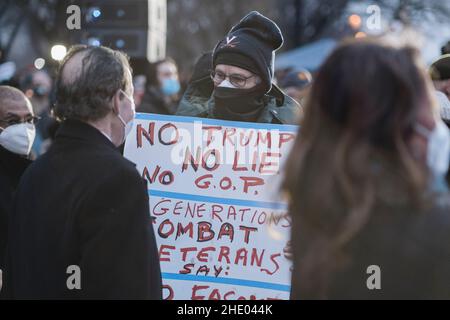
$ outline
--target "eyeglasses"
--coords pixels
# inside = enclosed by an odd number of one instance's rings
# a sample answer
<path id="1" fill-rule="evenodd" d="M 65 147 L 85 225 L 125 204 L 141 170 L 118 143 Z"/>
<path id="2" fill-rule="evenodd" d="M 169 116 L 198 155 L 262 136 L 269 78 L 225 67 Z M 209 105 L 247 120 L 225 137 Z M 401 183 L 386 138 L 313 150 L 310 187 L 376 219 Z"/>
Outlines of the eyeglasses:
<path id="1" fill-rule="evenodd" d="M 231 84 L 237 88 L 241 88 L 245 87 L 247 81 L 251 78 L 256 77 L 256 75 L 252 75 L 248 77 L 245 77 L 241 75 L 237 74 L 226 75 L 226 74 L 220 71 L 212 71 L 211 74 L 211 78 L 214 82 L 217 85 L 224 81 L 224 80 L 228 78 Z M 259 81 L 256 82 L 259 83 Z"/>
<path id="2" fill-rule="evenodd" d="M 13 118 L 5 120 L 0 120 L 0 123 L 8 124 L 6 125 L 9 126 L 25 123 L 33 124 L 33 125 L 37 124 L 41 117 L 35 116 L 30 116 L 25 119 L 15 118 Z"/>

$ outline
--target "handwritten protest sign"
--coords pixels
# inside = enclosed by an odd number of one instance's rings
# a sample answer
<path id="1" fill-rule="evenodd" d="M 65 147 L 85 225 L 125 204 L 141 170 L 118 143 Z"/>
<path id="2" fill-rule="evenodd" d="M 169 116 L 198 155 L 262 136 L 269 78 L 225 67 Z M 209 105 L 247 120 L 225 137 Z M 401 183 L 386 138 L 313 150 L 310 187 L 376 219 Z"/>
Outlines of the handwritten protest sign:
<path id="1" fill-rule="evenodd" d="M 163 279 L 163 295 L 165 299 L 288 299 L 290 290 L 291 264 L 284 254 L 289 238 L 291 222 L 286 213 L 286 204 L 278 197 L 281 175 L 280 170 L 294 142 L 297 127 L 291 126 L 223 121 L 217 120 L 147 114 L 137 114 L 133 130 L 125 144 L 125 156 L 135 163 L 140 174 L 147 180 L 150 205 L 150 213 L 154 220 L 154 228 L 157 239 Z"/>

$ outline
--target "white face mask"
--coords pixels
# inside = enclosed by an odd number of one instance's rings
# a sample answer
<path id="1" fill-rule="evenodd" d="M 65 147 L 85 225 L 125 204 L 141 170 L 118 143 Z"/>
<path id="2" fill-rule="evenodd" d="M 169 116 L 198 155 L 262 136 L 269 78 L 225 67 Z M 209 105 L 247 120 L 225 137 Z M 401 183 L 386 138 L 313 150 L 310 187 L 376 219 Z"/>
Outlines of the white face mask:
<path id="1" fill-rule="evenodd" d="M 223 80 L 218 86 L 218 87 L 231 88 L 237 89 L 237 87 L 236 87 L 227 79 Z"/>
<path id="2" fill-rule="evenodd" d="M 446 125 L 442 121 L 438 121 L 435 128 L 431 131 L 424 127 L 420 125 L 416 125 L 416 131 L 423 136 L 427 138 L 428 142 L 427 159 L 427 164 L 429 168 L 435 177 L 441 177 L 446 175 L 448 171 L 449 167 L 450 157 L 450 132 Z"/>
<path id="3" fill-rule="evenodd" d="M 134 115 L 133 117 L 129 122 L 125 122 L 121 115 L 119 114 L 118 113 L 118 117 L 124 126 L 124 134 L 122 143 L 124 143 L 128 135 L 130 134 L 133 127 L 134 121 Z M 131 103 L 133 111 L 134 113 L 135 107 L 135 103 L 133 97 L 128 96 L 123 90 L 121 90 L 124 95 Z"/>
<path id="4" fill-rule="evenodd" d="M 30 123 L 21 123 L 19 124 L 11 125 L 4 129 L 0 134 L 0 145 L 11 152 L 16 154 L 25 156 L 29 154 L 35 138 L 36 133 L 35 126 Z"/>

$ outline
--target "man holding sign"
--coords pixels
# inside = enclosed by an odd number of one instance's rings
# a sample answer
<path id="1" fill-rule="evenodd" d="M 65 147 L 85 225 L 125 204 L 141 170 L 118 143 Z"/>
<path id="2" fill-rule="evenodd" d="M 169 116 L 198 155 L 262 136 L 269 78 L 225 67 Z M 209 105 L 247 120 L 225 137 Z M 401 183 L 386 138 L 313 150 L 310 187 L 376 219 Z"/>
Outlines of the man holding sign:
<path id="1" fill-rule="evenodd" d="M 163 299 L 221 300 L 288 299 L 290 291 L 291 264 L 286 255 L 291 223 L 286 214 L 286 204 L 278 195 L 281 168 L 295 138 L 297 126 L 287 125 L 297 123 L 301 109 L 295 101 L 281 92 L 272 82 L 273 74 L 274 53 L 283 43 L 282 33 L 275 23 L 257 12 L 251 12 L 240 21 L 216 47 L 213 54 L 204 55 L 197 64 L 190 84 L 181 102 L 177 113 L 178 117 L 148 114 L 137 114 L 134 130 L 125 147 L 125 156 L 138 165 L 137 169 L 148 184 L 150 214 L 153 218 L 163 279 Z"/>
<path id="2" fill-rule="evenodd" d="M 222 300 L 263 299 L 288 299 L 290 291 L 291 263 L 286 257 L 291 223 L 286 214 L 286 204 L 278 195 L 281 168 L 294 141 L 297 130 L 297 126 L 238 122 L 151 114 L 137 114 L 134 129 L 125 146 L 125 156 L 138 165 L 137 169 L 148 184 L 150 214 L 153 218 L 163 279 L 163 299 Z"/>
<path id="3" fill-rule="evenodd" d="M 244 17 L 216 46 L 213 53 L 204 55 L 197 64 L 190 84 L 179 105 L 177 115 L 238 121 L 280 124 L 297 124 L 301 111 L 300 106 L 291 98 L 283 93 L 278 87 L 273 84 L 275 51 L 283 45 L 283 38 L 279 27 L 271 20 L 257 12 L 253 11 Z M 213 70 L 210 74 L 211 66 Z"/>

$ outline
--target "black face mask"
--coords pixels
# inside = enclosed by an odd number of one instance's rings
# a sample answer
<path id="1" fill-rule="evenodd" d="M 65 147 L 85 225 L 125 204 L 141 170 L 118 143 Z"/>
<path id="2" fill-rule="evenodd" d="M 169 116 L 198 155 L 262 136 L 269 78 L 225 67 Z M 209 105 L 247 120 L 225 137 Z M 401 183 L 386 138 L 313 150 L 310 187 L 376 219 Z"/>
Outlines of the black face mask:
<path id="1" fill-rule="evenodd" d="M 264 94 L 261 87 L 258 86 L 250 89 L 239 89 L 223 87 L 216 87 L 214 90 L 214 98 L 215 104 L 213 112 L 215 118 L 225 120 L 255 122 L 258 118 L 264 107 Z"/>

